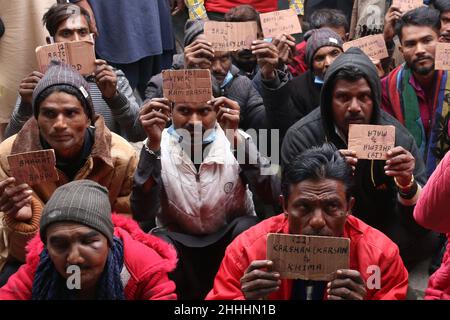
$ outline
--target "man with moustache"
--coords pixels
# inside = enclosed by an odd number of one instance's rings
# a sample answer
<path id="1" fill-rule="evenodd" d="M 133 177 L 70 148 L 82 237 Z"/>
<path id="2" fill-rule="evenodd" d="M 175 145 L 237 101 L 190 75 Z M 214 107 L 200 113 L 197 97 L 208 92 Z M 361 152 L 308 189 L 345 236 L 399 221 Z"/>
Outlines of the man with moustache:
<path id="1" fill-rule="evenodd" d="M 288 165 L 283 173 L 282 192 L 283 213 L 265 220 L 239 235 L 228 247 L 212 289 L 206 299 L 224 300 L 237 299 L 254 300 L 258 299 L 279 300 L 373 300 L 385 299 L 390 300 L 405 299 L 408 283 L 408 274 L 399 255 L 398 247 L 381 232 L 369 226 L 351 214 L 355 200 L 352 196 L 351 187 L 353 181 L 351 169 L 342 155 L 332 146 L 327 144 L 304 151 Z M 281 279 L 279 273 L 273 269 L 274 261 L 266 259 L 267 233 L 295 234 L 321 236 L 341 237 L 350 238 L 349 268 L 334 271 L 329 282 Z M 380 269 L 380 288 L 367 288 L 368 279 L 372 274 L 366 270 L 372 265 L 377 265 Z"/>
<path id="2" fill-rule="evenodd" d="M 289 164 L 296 155 L 312 147 L 331 141 L 346 158 L 349 164 L 354 168 L 355 182 L 354 196 L 356 200 L 352 213 L 369 225 L 382 231 L 399 246 L 401 256 L 407 267 L 411 267 L 414 263 L 427 258 L 431 254 L 430 247 L 437 238 L 427 230 L 422 228 L 414 221 L 413 214 L 414 207 L 421 190 L 426 181 L 426 175 L 424 165 L 413 137 L 396 119 L 380 109 L 381 97 L 381 85 L 376 68 L 370 59 L 359 48 L 350 48 L 336 59 L 326 72 L 321 94 L 321 105 L 291 127 L 284 138 L 281 153 L 282 166 Z M 354 151 L 348 149 L 348 130 L 350 124 L 362 124 L 391 125 L 395 126 L 395 147 L 388 152 L 388 160 L 358 160 Z"/>
<path id="3" fill-rule="evenodd" d="M 440 16 L 439 11 L 425 6 L 405 13 L 396 23 L 396 32 L 400 40 L 400 50 L 406 62 L 398 67 L 382 80 L 383 93 L 381 107 L 392 115 L 407 128 L 414 138 L 426 165 L 427 177 L 432 174 L 438 163 L 449 149 L 449 123 L 450 81 L 447 71 L 435 70 L 435 50 L 439 39 L 440 27 Z"/>
<path id="4" fill-rule="evenodd" d="M 207 102 L 197 103 L 179 102 L 173 103 L 165 98 L 153 98 L 141 109 L 140 116 L 141 123 L 148 137 L 141 152 L 138 167 L 135 173 L 131 199 L 131 205 L 134 219 L 140 222 L 145 231 L 157 226 L 152 233 L 164 239 L 176 247 L 179 259 L 178 266 L 171 278 L 176 282 L 178 299 L 203 299 L 210 289 L 225 249 L 229 242 L 238 234 L 259 221 L 255 213 L 250 190 L 269 203 L 274 203 L 278 197 L 276 176 L 264 175 L 264 169 L 270 167 L 269 162 L 258 154 L 256 147 L 245 133 L 239 130 L 240 108 L 238 103 L 225 97 L 220 97 Z M 172 124 L 166 129 L 166 124 L 171 120 Z"/>

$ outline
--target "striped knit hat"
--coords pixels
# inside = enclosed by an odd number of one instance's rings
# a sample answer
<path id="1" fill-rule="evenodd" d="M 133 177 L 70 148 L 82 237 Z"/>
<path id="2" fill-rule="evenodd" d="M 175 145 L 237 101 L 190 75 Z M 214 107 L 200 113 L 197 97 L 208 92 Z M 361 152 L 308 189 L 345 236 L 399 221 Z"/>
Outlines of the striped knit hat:
<path id="1" fill-rule="evenodd" d="M 42 79 L 38 83 L 33 92 L 32 99 L 32 106 L 35 118 L 38 118 L 40 104 L 39 97 L 44 91 L 51 87 L 64 86 L 62 85 L 70 86 L 76 89 L 77 94 L 76 96 L 81 103 L 86 114 L 91 120 L 93 123 L 95 111 L 94 110 L 91 95 L 89 92 L 89 86 L 86 80 L 78 72 L 73 70 L 70 66 L 64 64 L 57 60 L 52 60 L 49 65 L 47 70 Z"/>
<path id="2" fill-rule="evenodd" d="M 61 186 L 55 190 L 43 209 L 40 222 L 40 237 L 42 242 L 46 243 L 46 230 L 49 225 L 56 222 L 73 222 L 85 225 L 94 229 L 100 232 L 107 238 L 109 243 L 113 244 L 113 232 L 114 228 L 111 217 L 111 207 L 108 196 L 108 190 L 96 182 L 89 180 L 76 180 Z"/>
<path id="3" fill-rule="evenodd" d="M 320 48 L 329 46 L 333 47 L 337 47 L 343 51 L 343 41 L 337 33 L 332 30 L 328 28 L 321 28 L 319 29 L 314 29 L 307 32 L 304 36 L 305 41 L 307 41 L 306 51 L 305 56 L 305 61 L 312 70 L 313 60 L 315 54 Z"/>

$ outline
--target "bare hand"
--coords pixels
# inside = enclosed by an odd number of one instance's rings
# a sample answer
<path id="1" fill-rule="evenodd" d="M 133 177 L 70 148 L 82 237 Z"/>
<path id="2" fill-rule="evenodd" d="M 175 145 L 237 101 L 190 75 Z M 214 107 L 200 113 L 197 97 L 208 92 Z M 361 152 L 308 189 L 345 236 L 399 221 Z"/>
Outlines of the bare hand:
<path id="1" fill-rule="evenodd" d="M 260 66 L 261 72 L 262 77 L 267 80 L 274 79 L 276 76 L 275 70 L 278 64 L 279 58 L 279 53 L 277 47 L 272 43 L 266 42 L 263 40 L 257 40 L 253 41 L 251 49 L 253 54 L 257 57 L 257 61 L 259 66 Z"/>
<path id="2" fill-rule="evenodd" d="M 279 54 L 279 66 L 286 65 L 293 61 L 292 60 L 293 55 L 295 52 L 295 39 L 293 36 L 289 35 L 283 35 L 273 39 L 272 43 L 277 47 Z"/>
<path id="3" fill-rule="evenodd" d="M 33 92 L 39 81 L 44 75 L 41 73 L 37 71 L 33 71 L 33 72 L 23 79 L 19 87 L 19 93 L 21 97 L 22 102 L 24 103 L 31 104 L 32 102 L 32 96 Z"/>
<path id="4" fill-rule="evenodd" d="M 273 262 L 269 260 L 255 260 L 248 267 L 240 281 L 241 285 L 241 290 L 247 300 L 252 300 L 263 299 L 267 297 L 270 293 L 278 291 L 281 284 L 280 275 L 278 272 L 272 272 L 270 271 L 273 265 Z"/>
<path id="5" fill-rule="evenodd" d="M 148 139 L 147 145 L 150 150 L 156 151 L 160 149 L 160 147 L 162 132 L 170 120 L 171 113 L 169 100 L 165 98 L 153 98 L 142 106 L 139 113 L 139 119 L 147 135 Z"/>
<path id="6" fill-rule="evenodd" d="M 97 66 L 94 74 L 96 83 L 101 92 L 103 97 L 110 99 L 114 98 L 117 94 L 117 76 L 112 67 L 112 66 L 108 65 L 106 61 L 98 59 L 94 61 Z"/>
<path id="7" fill-rule="evenodd" d="M 383 33 L 385 41 L 389 41 L 393 39 L 395 35 L 395 25 L 397 21 L 401 18 L 402 14 L 402 13 L 398 7 L 392 6 L 388 9 L 388 10 L 385 16 L 384 27 Z"/>
<path id="8" fill-rule="evenodd" d="M 215 98 L 209 101 L 208 104 L 212 105 L 214 109 L 217 113 L 217 121 L 221 126 L 223 130 L 233 130 L 233 131 L 237 130 L 239 126 L 240 114 L 240 108 L 239 104 L 235 101 L 228 98 L 222 96 L 222 97 Z"/>
<path id="9" fill-rule="evenodd" d="M 10 177 L 0 182 L 0 211 L 6 214 L 10 215 L 17 220 L 24 221 L 31 219 L 32 215 L 31 206 L 32 193 L 32 189 L 26 183 L 15 186 L 15 178 Z"/>
<path id="10" fill-rule="evenodd" d="M 338 151 L 344 156 L 346 161 L 352 168 L 353 172 L 355 171 L 358 160 L 356 157 L 356 152 L 351 150 L 346 149 L 342 149 Z"/>
<path id="11" fill-rule="evenodd" d="M 214 57 L 214 51 L 211 43 L 203 39 L 196 39 L 194 42 L 184 48 L 184 56 L 185 68 L 190 69 L 195 69 L 199 68 L 204 69 L 209 69 L 211 66 L 211 62 Z"/>
<path id="12" fill-rule="evenodd" d="M 337 270 L 333 275 L 333 280 L 327 284 L 327 296 L 328 300 L 364 300 L 367 294 L 364 282 L 359 272 L 355 270 L 345 269 Z"/>
<path id="13" fill-rule="evenodd" d="M 388 161 L 387 159 L 386 164 L 384 168 L 386 175 L 392 177 L 396 177 L 398 183 L 405 186 L 410 184 L 415 166 L 415 159 L 410 152 L 406 150 L 400 146 L 398 146 L 387 152 Z"/>

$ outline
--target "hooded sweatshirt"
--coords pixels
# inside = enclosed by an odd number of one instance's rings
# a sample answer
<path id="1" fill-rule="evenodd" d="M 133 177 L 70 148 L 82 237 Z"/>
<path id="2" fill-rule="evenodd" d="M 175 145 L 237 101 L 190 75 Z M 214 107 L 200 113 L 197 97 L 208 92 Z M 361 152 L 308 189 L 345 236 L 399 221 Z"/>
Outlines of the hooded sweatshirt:
<path id="1" fill-rule="evenodd" d="M 347 149 L 347 143 L 336 132 L 332 114 L 332 92 L 337 72 L 347 66 L 355 66 L 363 72 L 372 92 L 373 108 L 371 124 L 382 125 L 392 125 L 396 128 L 395 146 L 401 146 L 412 154 L 416 160 L 414 172 L 414 176 L 419 185 L 423 186 L 426 181 L 425 168 L 418 149 L 411 134 L 395 119 L 380 109 L 381 97 L 381 84 L 375 67 L 368 57 L 358 48 L 351 48 L 336 59 L 326 73 L 321 94 L 321 106 L 299 121 L 288 130 L 283 142 L 281 154 L 282 164 L 286 164 L 303 151 L 313 146 L 321 145 L 326 142 L 331 142 L 339 149 Z M 386 234 L 399 246 L 401 254 L 407 264 L 410 256 L 416 256 L 418 260 L 422 259 L 416 247 L 428 234 L 428 230 L 422 228 L 413 219 L 414 204 L 404 200 L 400 202 L 397 189 L 393 179 L 385 175 L 384 171 L 385 161 L 358 160 L 354 178 L 355 186 L 353 194 L 356 200 L 352 211 L 355 216 Z M 425 249 L 423 255 L 428 255 Z"/>

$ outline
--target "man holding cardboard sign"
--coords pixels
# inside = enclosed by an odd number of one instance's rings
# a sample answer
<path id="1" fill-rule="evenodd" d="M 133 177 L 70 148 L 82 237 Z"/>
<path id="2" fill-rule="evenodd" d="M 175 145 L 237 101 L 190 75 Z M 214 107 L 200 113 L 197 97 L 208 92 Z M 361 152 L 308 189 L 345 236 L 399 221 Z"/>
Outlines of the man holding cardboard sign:
<path id="1" fill-rule="evenodd" d="M 9 251 L 8 261 L 24 262 L 26 243 L 38 232 L 41 209 L 56 189 L 56 188 L 73 180 L 90 179 L 108 187 L 110 203 L 114 211 L 120 213 L 130 213 L 129 197 L 131 192 L 132 176 L 135 170 L 137 162 L 135 150 L 122 138 L 107 129 L 101 116 L 95 114 L 87 82 L 81 75 L 68 66 L 55 61 L 50 66 L 34 90 L 32 98 L 33 116 L 17 134 L 0 143 L 0 231 L 6 234 L 5 245 Z M 22 154 L 22 170 L 31 169 L 36 164 L 53 166 L 55 160 L 59 178 L 49 176 L 33 175 L 33 179 L 12 176 L 17 170 L 17 162 L 7 156 Z M 54 149 L 55 159 L 42 151 L 46 149 Z M 0 274 L 0 281 L 5 281 Z"/>
<path id="2" fill-rule="evenodd" d="M 259 221 L 255 214 L 252 199 L 247 188 L 269 203 L 273 202 L 277 180 L 276 176 L 264 175 L 264 168 L 271 167 L 266 159 L 260 155 L 248 135 L 238 129 L 240 118 L 240 108 L 238 103 L 225 97 L 209 98 L 194 94 L 195 90 L 206 91 L 208 82 L 211 93 L 211 80 L 208 70 L 186 69 L 184 70 L 166 70 L 163 75 L 164 79 L 164 98 L 153 98 L 141 109 L 140 118 L 148 137 L 141 152 L 138 168 L 135 174 L 131 202 L 134 219 L 143 223 L 143 229 L 148 230 L 155 226 L 161 227 L 152 232 L 175 245 L 178 251 L 179 263 L 174 275 L 174 279 L 177 285 L 177 294 L 180 299 L 203 299 L 209 290 L 226 246 L 237 234 Z M 169 121 L 173 122 L 167 129 L 166 126 Z"/>
<path id="3" fill-rule="evenodd" d="M 92 51 L 88 63 L 90 69 L 94 68 L 94 72 L 86 77 L 91 92 L 96 113 L 103 115 L 107 127 L 112 131 L 121 135 L 131 141 L 140 141 L 146 137 L 137 120 L 139 108 L 128 81 L 122 71 L 114 69 L 103 60 L 91 60 L 94 56 Z M 83 9 L 71 4 L 54 4 L 46 13 L 43 18 L 44 23 L 50 35 L 56 43 L 66 45 L 75 41 L 92 41 L 90 34 L 89 24 L 90 18 L 88 13 Z M 6 138 L 18 132 L 32 115 L 31 101 L 33 92 L 38 82 L 44 75 L 39 71 L 34 71 L 23 79 L 19 89 L 19 96 L 16 105 L 5 133 Z M 59 51 L 52 53 L 58 55 Z"/>
<path id="4" fill-rule="evenodd" d="M 283 175 L 281 200 L 283 204 L 284 213 L 265 220 L 238 236 L 228 247 L 214 282 L 214 286 L 206 299 L 227 299 L 314 300 L 322 300 L 405 299 L 408 282 L 408 274 L 399 255 L 398 247 L 381 232 L 369 226 L 351 214 L 355 200 L 351 195 L 352 178 L 351 169 L 341 154 L 333 146 L 327 145 L 315 147 L 306 151 L 291 162 L 285 169 Z M 268 259 L 266 253 L 266 245 L 269 256 L 280 257 L 293 256 L 302 257 L 301 261 L 294 258 L 290 260 L 295 267 L 291 269 L 294 274 L 288 278 L 323 280 L 321 281 L 289 280 L 282 276 L 285 272 L 277 268 L 280 264 Z M 284 243 L 279 247 L 280 241 L 270 241 L 271 246 L 267 246 L 267 234 L 305 235 L 306 237 L 293 237 L 291 245 Z M 302 267 L 306 265 L 320 265 L 322 271 L 331 267 L 331 273 L 312 272 L 313 268 L 308 267 L 310 275 Z M 324 257 L 318 264 L 312 264 L 318 254 Z M 334 270 L 333 265 L 345 266 Z M 304 257 L 309 257 L 312 261 L 306 261 Z M 334 263 L 341 259 L 340 265 Z M 300 248 L 304 249 L 307 253 L 301 252 Z M 346 261 L 348 253 L 350 258 Z M 340 237 L 335 239 L 329 237 Z"/>
<path id="5" fill-rule="evenodd" d="M 434 235 L 414 222 L 412 215 L 415 203 L 426 180 L 425 168 L 418 149 L 411 134 L 395 119 L 380 109 L 381 99 L 381 84 L 375 67 L 369 58 L 358 48 L 351 48 L 339 56 L 327 70 L 321 94 L 321 105 L 291 127 L 284 138 L 281 154 L 282 165 L 287 165 L 298 153 L 327 141 L 332 143 L 340 150 L 354 170 L 356 181 L 355 195 L 356 203 L 352 214 L 385 233 L 399 246 L 403 260 L 408 267 L 417 261 L 421 261 L 430 256 L 435 240 Z M 349 125 L 363 125 L 395 126 L 395 147 L 387 151 L 384 144 L 375 144 L 368 147 L 372 152 L 386 151 L 387 160 L 370 160 L 358 159 L 355 150 L 349 150 Z M 375 136 L 387 134 L 387 130 L 376 131 Z M 368 129 L 365 135 L 373 134 Z"/>

